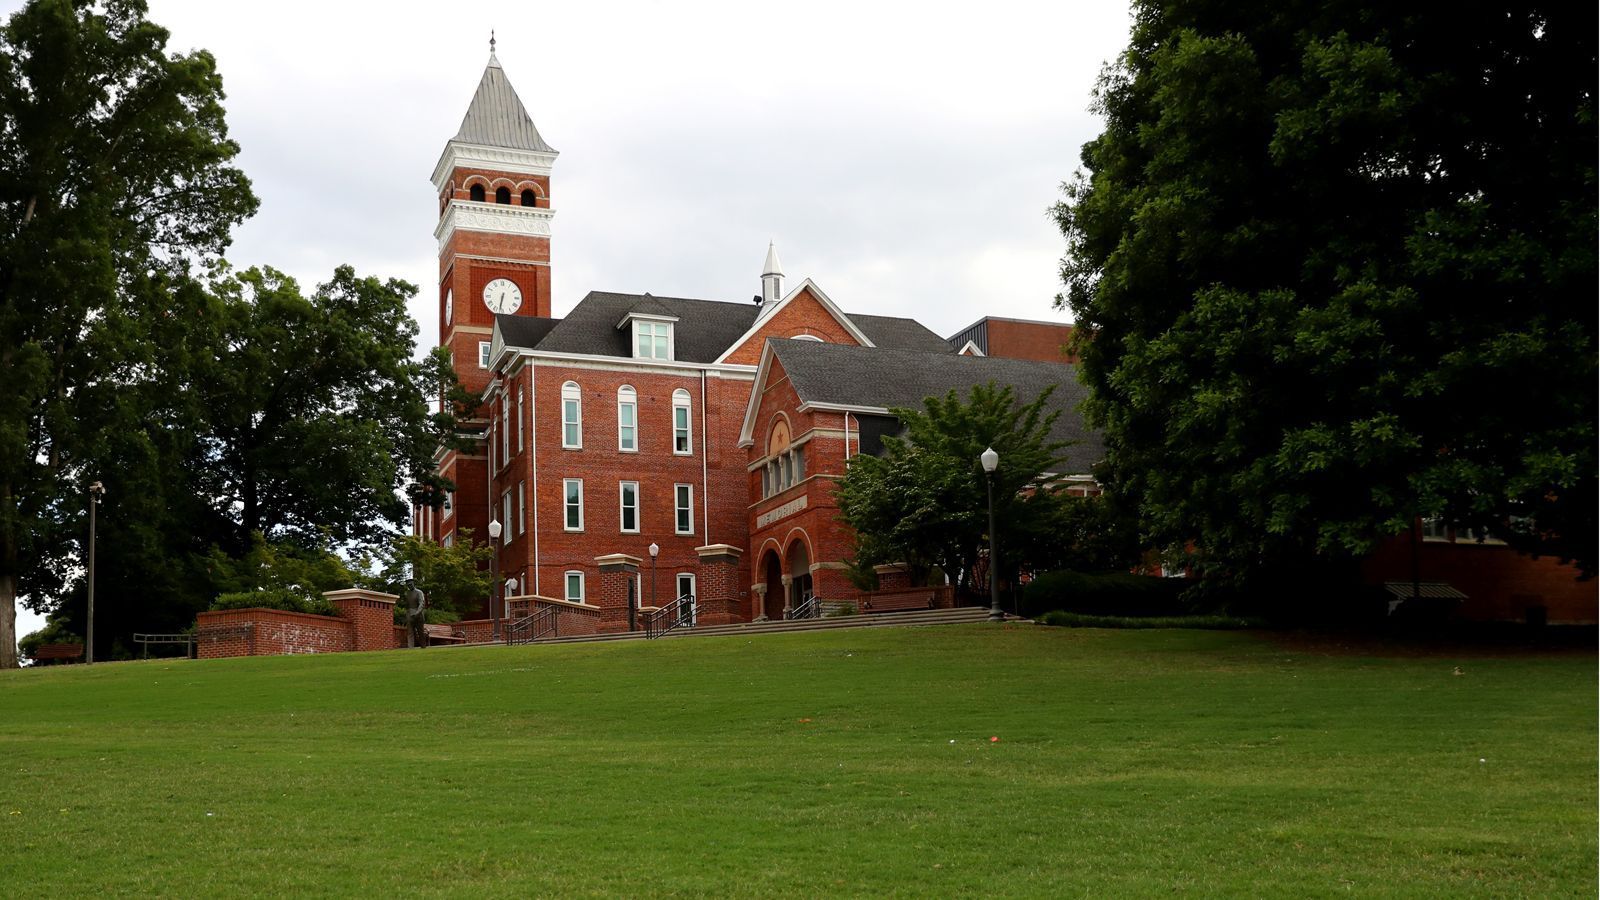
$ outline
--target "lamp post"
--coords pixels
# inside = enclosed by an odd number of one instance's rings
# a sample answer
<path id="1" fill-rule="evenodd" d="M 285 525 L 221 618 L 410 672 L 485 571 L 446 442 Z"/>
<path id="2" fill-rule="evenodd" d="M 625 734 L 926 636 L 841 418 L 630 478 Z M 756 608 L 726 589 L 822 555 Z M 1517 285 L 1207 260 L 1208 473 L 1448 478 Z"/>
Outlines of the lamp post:
<path id="1" fill-rule="evenodd" d="M 980 456 L 980 461 L 986 476 L 988 492 L 989 532 L 989 576 L 991 599 L 991 609 L 987 620 L 997 622 L 1004 620 L 1004 614 L 1000 606 L 997 577 L 998 558 L 994 504 L 994 476 L 999 460 L 999 454 L 990 446 Z"/>
<path id="2" fill-rule="evenodd" d="M 501 637 L 500 622 L 496 610 L 496 599 L 501 587 L 499 577 L 500 538 L 503 530 L 502 524 L 496 520 L 491 520 L 488 527 L 492 550 L 491 563 L 492 574 L 489 613 L 492 620 L 492 640 L 499 641 Z"/>
<path id="3" fill-rule="evenodd" d="M 88 486 L 89 502 L 89 538 L 87 558 L 87 619 L 85 657 L 87 665 L 94 663 L 94 620 L 96 529 L 96 510 L 104 494 L 104 487 L 100 481 L 94 481 Z"/>
<path id="4" fill-rule="evenodd" d="M 648 548 L 651 561 L 651 606 L 656 607 L 656 561 L 660 550 L 659 545 L 655 543 L 651 543 Z"/>

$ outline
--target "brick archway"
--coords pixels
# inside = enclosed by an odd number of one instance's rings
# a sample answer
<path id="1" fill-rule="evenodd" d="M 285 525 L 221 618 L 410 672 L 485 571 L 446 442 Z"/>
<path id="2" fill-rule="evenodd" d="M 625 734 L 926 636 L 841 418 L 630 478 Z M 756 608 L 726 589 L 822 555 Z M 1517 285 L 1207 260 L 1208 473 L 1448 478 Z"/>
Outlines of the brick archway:
<path id="1" fill-rule="evenodd" d="M 752 600 L 752 619 L 781 619 L 785 607 L 783 565 L 775 547 L 769 547 L 763 550 L 758 570 L 760 579 L 757 584 L 762 589 L 754 592 Z"/>

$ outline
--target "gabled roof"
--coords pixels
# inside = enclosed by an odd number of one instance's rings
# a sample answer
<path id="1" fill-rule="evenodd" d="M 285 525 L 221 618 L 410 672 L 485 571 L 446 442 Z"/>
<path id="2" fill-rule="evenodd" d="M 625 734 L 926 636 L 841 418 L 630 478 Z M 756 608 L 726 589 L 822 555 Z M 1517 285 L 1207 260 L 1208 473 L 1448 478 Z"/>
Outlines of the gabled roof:
<path id="1" fill-rule="evenodd" d="M 917 321 L 909 318 L 877 316 L 853 313 L 848 313 L 849 318 L 865 333 L 877 347 L 938 353 L 949 353 L 954 350 L 945 340 Z"/>
<path id="2" fill-rule="evenodd" d="M 492 53 L 467 112 L 454 139 L 459 142 L 546 153 L 556 153 L 541 137 L 528 113 L 510 83 L 496 57 Z"/>
<path id="3" fill-rule="evenodd" d="M 875 346 L 875 342 L 846 314 L 808 277 L 776 302 L 762 304 L 758 309 L 758 315 L 747 330 L 728 345 L 716 361 L 721 363 L 736 350 L 742 347 L 756 335 L 762 325 L 791 303 L 802 293 L 808 293 L 855 339 L 865 346 Z"/>
<path id="4" fill-rule="evenodd" d="M 768 353 L 780 363 L 802 403 L 849 408 L 868 412 L 897 407 L 921 408 L 926 398 L 946 395 L 952 388 L 964 396 L 972 386 L 992 382 L 1013 387 L 1019 399 L 1027 403 L 1051 385 L 1055 386 L 1047 408 L 1061 413 L 1051 430 L 1052 439 L 1074 442 L 1064 451 L 1066 474 L 1086 473 L 1105 456 L 1100 434 L 1089 427 L 1078 410 L 1088 391 L 1078 380 L 1075 366 L 1059 363 L 991 357 L 962 356 L 955 353 L 858 347 L 809 341 L 770 339 L 763 353 L 762 372 L 768 370 Z M 750 402 L 752 413 L 763 384 L 759 376 Z"/>

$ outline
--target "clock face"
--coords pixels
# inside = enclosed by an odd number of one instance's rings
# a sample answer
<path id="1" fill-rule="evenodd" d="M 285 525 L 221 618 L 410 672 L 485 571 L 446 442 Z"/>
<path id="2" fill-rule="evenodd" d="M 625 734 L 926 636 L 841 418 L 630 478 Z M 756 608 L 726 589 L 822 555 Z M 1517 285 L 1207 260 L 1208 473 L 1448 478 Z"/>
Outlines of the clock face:
<path id="1" fill-rule="evenodd" d="M 499 314 L 510 314 L 516 312 L 522 304 L 522 293 L 515 283 L 507 279 L 500 278 L 490 281 L 485 287 L 483 293 L 484 302 L 490 311 Z"/>
<path id="2" fill-rule="evenodd" d="M 453 289 L 447 290 L 447 294 L 445 300 L 445 311 L 444 316 L 446 325 L 452 324 L 453 316 Z"/>

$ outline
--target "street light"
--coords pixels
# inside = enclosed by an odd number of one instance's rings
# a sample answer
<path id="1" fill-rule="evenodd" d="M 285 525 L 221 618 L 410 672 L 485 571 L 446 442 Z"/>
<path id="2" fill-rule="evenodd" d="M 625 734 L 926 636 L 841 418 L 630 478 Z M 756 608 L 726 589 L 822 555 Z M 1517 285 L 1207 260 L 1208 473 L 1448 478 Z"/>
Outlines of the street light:
<path id="1" fill-rule="evenodd" d="M 658 544 L 652 542 L 648 549 L 652 564 L 651 568 L 652 572 L 651 587 L 651 607 L 656 606 L 656 562 L 660 549 Z"/>
<path id="2" fill-rule="evenodd" d="M 500 589 L 499 576 L 499 564 L 500 550 L 499 541 L 503 529 L 501 523 L 492 519 L 488 526 L 488 532 L 491 539 L 492 554 L 491 558 L 492 578 L 489 611 L 492 622 L 492 640 L 499 641 L 501 637 L 500 621 L 496 611 L 496 600 Z"/>
<path id="3" fill-rule="evenodd" d="M 104 494 L 104 487 L 100 481 L 94 481 L 88 486 L 89 502 L 89 542 L 87 558 L 87 609 L 86 664 L 94 663 L 94 617 L 96 526 L 96 510 Z"/>
<path id="4" fill-rule="evenodd" d="M 991 609 L 987 620 L 997 622 L 1004 620 L 1004 614 L 1000 606 L 997 578 L 998 559 L 994 505 L 994 476 L 999 460 L 999 454 L 990 446 L 980 456 L 981 465 L 986 474 L 988 494 L 989 530 L 990 545 L 988 570 L 991 598 Z"/>

